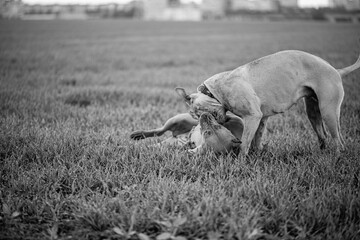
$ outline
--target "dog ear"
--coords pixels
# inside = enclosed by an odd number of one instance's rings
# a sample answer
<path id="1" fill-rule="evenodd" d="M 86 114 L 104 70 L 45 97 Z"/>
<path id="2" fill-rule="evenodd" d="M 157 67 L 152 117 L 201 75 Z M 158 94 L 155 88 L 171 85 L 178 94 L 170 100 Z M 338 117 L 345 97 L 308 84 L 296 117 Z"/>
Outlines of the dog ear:
<path id="1" fill-rule="evenodd" d="M 190 96 L 187 94 L 184 88 L 177 87 L 176 89 L 175 87 L 175 90 L 179 96 L 183 98 L 188 105 L 192 104 L 191 103 L 190 100 L 191 100 Z"/>

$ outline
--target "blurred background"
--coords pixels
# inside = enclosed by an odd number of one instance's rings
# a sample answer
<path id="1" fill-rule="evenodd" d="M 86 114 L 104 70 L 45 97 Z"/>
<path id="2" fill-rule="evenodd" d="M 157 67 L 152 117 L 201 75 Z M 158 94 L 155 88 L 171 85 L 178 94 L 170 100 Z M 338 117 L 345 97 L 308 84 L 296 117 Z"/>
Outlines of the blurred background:
<path id="1" fill-rule="evenodd" d="M 226 19 L 249 20 L 256 19 L 273 21 L 296 19 L 319 20 L 335 22 L 352 22 L 356 23 L 360 22 L 360 0 L 87 0 L 77 0 L 73 1 L 69 0 L 0 0 L 0 17 L 5 18 L 30 20 L 69 19 L 106 19 L 110 18 L 127 19 L 133 19 L 175 21 L 197 21 L 217 19 L 221 20 Z"/>

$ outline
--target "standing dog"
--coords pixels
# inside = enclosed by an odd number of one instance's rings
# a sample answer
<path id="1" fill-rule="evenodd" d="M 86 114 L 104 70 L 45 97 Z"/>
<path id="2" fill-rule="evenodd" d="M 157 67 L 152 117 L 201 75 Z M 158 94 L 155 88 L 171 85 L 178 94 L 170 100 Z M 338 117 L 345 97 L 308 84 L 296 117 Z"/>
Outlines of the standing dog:
<path id="1" fill-rule="evenodd" d="M 241 141 L 242 152 L 246 155 L 251 145 L 256 149 L 261 147 L 261 139 L 268 117 L 286 111 L 300 99 L 304 98 L 308 117 L 318 137 L 321 149 L 325 148 L 325 140 L 326 134 L 323 122 L 326 125 L 336 145 L 337 152 L 344 147 L 344 142 L 340 132 L 340 108 L 344 95 L 342 77 L 360 67 L 360 56 L 354 65 L 338 70 L 322 59 L 309 53 L 293 50 L 288 50 L 269 55 L 239 67 L 234 70 L 217 74 L 207 80 L 198 87 L 198 92 L 188 95 L 182 87 L 175 90 L 183 97 L 190 108 L 191 115 L 198 118 L 202 112 L 211 112 L 220 123 L 224 121 L 226 112 L 229 111 L 242 118 L 244 125 L 244 130 Z"/>

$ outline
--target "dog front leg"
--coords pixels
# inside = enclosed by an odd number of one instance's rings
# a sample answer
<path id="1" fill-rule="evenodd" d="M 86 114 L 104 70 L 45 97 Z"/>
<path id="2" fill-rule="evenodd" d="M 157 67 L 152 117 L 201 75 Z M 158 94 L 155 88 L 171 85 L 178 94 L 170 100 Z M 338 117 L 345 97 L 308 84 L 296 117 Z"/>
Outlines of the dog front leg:
<path id="1" fill-rule="evenodd" d="M 242 154 L 247 155 L 251 145 L 251 143 L 259 126 L 262 116 L 262 114 L 258 114 L 260 115 L 255 115 L 247 116 L 243 119 L 244 123 L 244 130 L 241 141 L 242 141 L 241 150 L 242 150 Z"/>
<path id="2" fill-rule="evenodd" d="M 251 144 L 251 151 L 253 151 L 262 150 L 262 146 L 261 142 L 262 138 L 266 125 L 268 118 L 269 117 L 263 117 L 260 122 L 257 130 Z"/>

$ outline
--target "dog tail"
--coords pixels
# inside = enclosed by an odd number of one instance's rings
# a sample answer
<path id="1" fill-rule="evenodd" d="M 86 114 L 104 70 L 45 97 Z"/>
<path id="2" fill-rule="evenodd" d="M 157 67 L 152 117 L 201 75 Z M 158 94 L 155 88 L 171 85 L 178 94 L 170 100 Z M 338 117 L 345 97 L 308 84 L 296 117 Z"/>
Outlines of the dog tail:
<path id="1" fill-rule="evenodd" d="M 353 65 L 340 69 L 337 70 L 339 73 L 341 77 L 345 76 L 355 70 L 359 68 L 360 68 L 360 54 L 357 60 Z"/>

